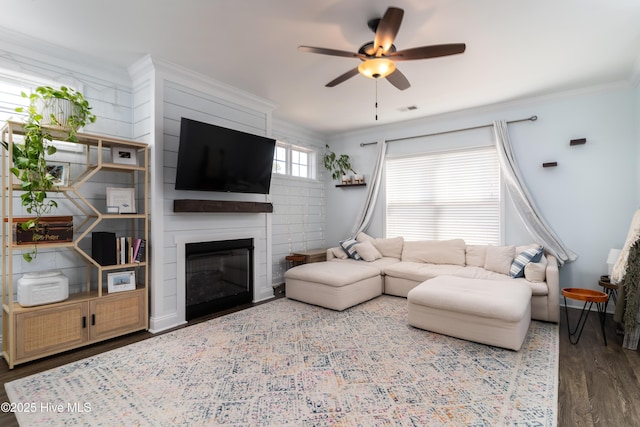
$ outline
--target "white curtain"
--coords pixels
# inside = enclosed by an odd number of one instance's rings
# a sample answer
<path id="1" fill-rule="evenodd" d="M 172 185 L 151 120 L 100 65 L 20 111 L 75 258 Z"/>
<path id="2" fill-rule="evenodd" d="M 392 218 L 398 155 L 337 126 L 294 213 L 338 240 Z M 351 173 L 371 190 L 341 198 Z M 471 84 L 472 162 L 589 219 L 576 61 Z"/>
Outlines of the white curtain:
<path id="1" fill-rule="evenodd" d="M 577 259 L 577 254 L 565 246 L 546 222 L 536 207 L 525 185 L 513 153 L 510 140 L 506 121 L 494 121 L 493 125 L 496 142 L 496 146 L 503 176 L 507 191 L 511 198 L 519 215 L 532 237 L 550 253 L 556 257 L 560 265 Z"/>
<path id="2" fill-rule="evenodd" d="M 382 174 L 387 147 L 387 142 L 383 140 L 378 143 L 378 150 L 376 163 L 369 184 L 367 197 L 362 210 L 354 227 L 353 237 L 357 236 L 357 234 L 366 230 L 370 223 L 374 211 L 377 198 L 381 184 Z"/>

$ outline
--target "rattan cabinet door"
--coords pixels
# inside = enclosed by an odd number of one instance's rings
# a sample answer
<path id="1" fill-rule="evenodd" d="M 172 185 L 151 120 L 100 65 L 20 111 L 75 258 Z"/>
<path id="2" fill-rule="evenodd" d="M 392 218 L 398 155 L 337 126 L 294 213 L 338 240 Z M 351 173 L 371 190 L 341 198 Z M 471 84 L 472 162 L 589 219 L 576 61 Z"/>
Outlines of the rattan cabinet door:
<path id="1" fill-rule="evenodd" d="M 85 302 L 78 302 L 54 307 L 15 313 L 15 329 L 16 359 L 24 359 L 44 356 L 77 347 L 87 341 L 88 337 L 87 317 L 89 305 Z"/>
<path id="2" fill-rule="evenodd" d="M 134 290 L 106 296 L 90 301 L 90 341 L 106 339 L 146 328 L 146 316 L 144 308 L 144 300 L 145 294 L 143 289 Z"/>

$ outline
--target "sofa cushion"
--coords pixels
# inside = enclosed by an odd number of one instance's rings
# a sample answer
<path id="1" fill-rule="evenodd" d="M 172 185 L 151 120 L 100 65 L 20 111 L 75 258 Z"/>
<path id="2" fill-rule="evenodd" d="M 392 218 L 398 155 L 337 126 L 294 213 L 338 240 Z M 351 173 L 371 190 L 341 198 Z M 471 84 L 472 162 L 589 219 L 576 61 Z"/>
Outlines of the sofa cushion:
<path id="1" fill-rule="evenodd" d="M 357 242 L 371 242 L 383 257 L 391 257 L 400 259 L 402 253 L 404 241 L 404 237 L 384 238 L 374 238 L 361 231 L 356 237 Z"/>
<path id="2" fill-rule="evenodd" d="M 484 267 L 486 255 L 486 251 L 487 245 L 466 245 L 466 265 L 474 266 L 479 267 Z"/>
<path id="3" fill-rule="evenodd" d="M 513 279 L 508 275 L 503 274 L 488 270 L 487 270 L 482 267 L 467 266 L 456 271 L 455 276 L 475 279 L 490 280 L 495 280 L 512 281 Z"/>
<path id="4" fill-rule="evenodd" d="M 373 243 L 374 245 L 382 255 L 386 257 L 401 258 L 404 245 L 404 237 L 395 237 L 393 238 L 384 238 L 376 239 Z"/>
<path id="5" fill-rule="evenodd" d="M 512 278 L 509 283 L 520 282 L 526 284 L 531 290 L 533 296 L 547 296 L 549 293 L 549 289 L 546 282 L 536 282 L 528 281 L 523 277 L 521 278 Z"/>
<path id="6" fill-rule="evenodd" d="M 310 263 L 297 266 L 290 269 L 285 272 L 285 278 L 306 281 L 304 282 L 318 283 L 330 286 L 339 287 L 350 285 L 356 282 L 380 275 L 380 270 L 365 263 L 361 262 L 356 265 L 340 262 L 325 261 L 323 262 Z"/>
<path id="7" fill-rule="evenodd" d="M 508 275 L 513 261 L 515 257 L 515 246 L 512 245 L 508 246 L 498 246 L 488 245 L 486 249 L 486 256 L 484 268 L 488 270 L 503 274 Z"/>
<path id="8" fill-rule="evenodd" d="M 511 277 L 515 278 L 524 276 L 524 269 L 527 264 L 531 262 L 538 262 L 541 258 L 543 254 L 543 248 L 541 247 L 539 248 L 533 248 L 527 249 L 521 252 L 516 256 L 511 265 L 509 273 Z"/>
<path id="9" fill-rule="evenodd" d="M 546 270 L 548 262 L 546 257 L 542 256 L 538 262 L 532 262 L 526 265 L 524 271 L 524 275 L 525 279 L 531 282 L 544 282 L 546 279 Z"/>
<path id="10" fill-rule="evenodd" d="M 366 242 L 368 241 L 373 243 L 376 239 L 373 237 L 363 232 L 359 232 L 355 237 L 358 242 Z"/>
<path id="11" fill-rule="evenodd" d="M 461 268 L 451 275 L 453 276 L 474 279 L 487 280 L 504 281 L 508 283 L 514 283 L 519 282 L 526 283 L 528 287 L 530 287 L 534 296 L 543 295 L 541 296 L 548 295 L 548 288 L 546 282 L 533 282 L 529 281 L 524 278 L 512 278 L 508 275 L 502 274 L 487 270 L 481 267 L 468 266 Z"/>
<path id="12" fill-rule="evenodd" d="M 365 261 L 370 262 L 377 260 L 382 258 L 382 256 L 378 250 L 374 246 L 369 240 L 365 242 L 356 244 L 354 247 L 359 256 Z"/>
<path id="13" fill-rule="evenodd" d="M 452 275 L 464 268 L 458 265 L 436 264 L 428 264 L 420 262 L 403 261 L 384 267 L 385 275 L 398 278 L 414 281 L 419 283 L 432 278 L 442 275 Z"/>
<path id="14" fill-rule="evenodd" d="M 333 247 L 328 249 L 328 256 L 329 254 L 328 259 L 334 258 L 343 259 L 348 259 L 349 257 L 342 247 L 338 246 L 339 247 Z"/>
<path id="15" fill-rule="evenodd" d="M 465 256 L 466 246 L 464 240 L 460 239 L 455 239 L 451 240 L 438 240 L 416 241 L 409 241 L 405 242 L 402 252 L 402 261 L 417 262 L 436 264 L 444 264 L 464 266 L 466 255 Z"/>
<path id="16" fill-rule="evenodd" d="M 485 280 L 471 280 L 463 278 L 443 275 L 423 283 L 411 290 L 407 297 L 410 303 L 460 313 L 464 313 L 486 318 L 501 319 L 507 321 L 519 321 L 530 311 L 531 289 L 524 284 L 514 286 L 512 282 Z"/>
<path id="17" fill-rule="evenodd" d="M 353 239 L 347 239 L 339 242 L 340 245 L 349 257 L 353 259 L 360 260 L 361 258 L 360 256 L 355 249 L 355 246 L 359 243 L 357 240 Z"/>
<path id="18" fill-rule="evenodd" d="M 400 262 L 400 260 L 396 258 L 388 257 L 384 257 L 371 262 L 366 262 L 366 263 L 361 260 L 355 260 L 347 257 L 346 259 L 337 259 L 335 258 L 330 261 L 358 265 L 364 265 L 379 268 L 380 274 L 384 274 L 384 270 L 389 266 Z"/>

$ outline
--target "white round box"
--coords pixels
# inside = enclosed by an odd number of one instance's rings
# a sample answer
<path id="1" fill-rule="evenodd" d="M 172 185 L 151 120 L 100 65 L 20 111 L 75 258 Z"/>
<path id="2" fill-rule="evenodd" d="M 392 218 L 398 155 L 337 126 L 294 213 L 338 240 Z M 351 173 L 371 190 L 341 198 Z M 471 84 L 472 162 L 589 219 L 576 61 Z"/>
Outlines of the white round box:
<path id="1" fill-rule="evenodd" d="M 32 306 L 45 304 L 62 301 L 68 298 L 69 294 L 69 279 L 59 270 L 52 270 L 41 272 L 26 273 L 18 280 L 17 293 L 18 303 L 22 306 Z"/>

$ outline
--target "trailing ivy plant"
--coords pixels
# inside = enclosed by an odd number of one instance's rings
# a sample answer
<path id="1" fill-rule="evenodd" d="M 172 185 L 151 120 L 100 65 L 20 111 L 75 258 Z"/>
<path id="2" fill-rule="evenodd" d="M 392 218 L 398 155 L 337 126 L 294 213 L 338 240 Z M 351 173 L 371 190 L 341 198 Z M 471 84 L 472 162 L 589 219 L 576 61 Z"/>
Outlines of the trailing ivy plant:
<path id="1" fill-rule="evenodd" d="M 338 156 L 331 150 L 328 144 L 326 144 L 326 151 L 323 155 L 323 164 L 325 168 L 330 172 L 333 179 L 336 180 L 341 179 L 342 176 L 347 174 L 349 172 L 357 173 L 352 169 L 350 158 L 348 155 L 344 154 Z"/>
<path id="2" fill-rule="evenodd" d="M 24 125 L 24 139 L 22 143 L 13 143 L 11 173 L 19 179 L 22 192 L 21 197 L 21 203 L 29 214 L 35 216 L 20 225 L 23 230 L 33 230 L 33 239 L 35 243 L 44 237 L 38 233 L 40 229 L 40 217 L 49 213 L 58 206 L 55 200 L 47 199 L 47 191 L 53 190 L 55 178 L 48 172 L 45 156 L 52 155 L 56 152 L 56 148 L 52 143 L 51 126 L 57 126 L 63 136 L 61 139 L 56 132 L 57 139 L 66 141 L 77 142 L 77 130 L 89 123 L 95 122 L 96 116 L 92 114 L 90 105 L 81 93 L 63 86 L 59 90 L 48 86 L 37 87 L 34 93 L 28 95 L 23 92 L 22 96 L 29 99 L 29 107 L 16 107 L 16 112 L 26 112 L 27 116 Z M 70 101 L 72 105 L 72 112 L 63 124 L 53 110 L 43 117 L 43 111 L 50 110 L 55 99 L 64 99 Z M 36 257 L 37 251 L 37 245 L 32 252 L 23 252 L 24 259 L 30 262 Z M 4 148 L 9 149 L 8 142 L 2 141 Z"/>

